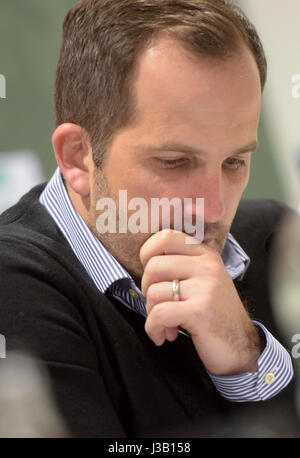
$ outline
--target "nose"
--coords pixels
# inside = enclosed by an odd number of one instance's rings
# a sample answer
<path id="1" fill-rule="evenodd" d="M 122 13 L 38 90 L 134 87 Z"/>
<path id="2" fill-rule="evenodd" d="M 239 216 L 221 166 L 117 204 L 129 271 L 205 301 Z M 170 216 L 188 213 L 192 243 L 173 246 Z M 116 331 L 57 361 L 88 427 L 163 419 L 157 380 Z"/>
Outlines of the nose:
<path id="1" fill-rule="evenodd" d="M 201 173 L 197 181 L 197 186 L 195 187 L 197 190 L 197 197 L 202 197 L 204 200 L 204 221 L 207 223 L 216 223 L 222 220 L 225 214 L 224 190 L 224 186 L 222 174 L 218 169 L 213 172 L 207 173 Z"/>

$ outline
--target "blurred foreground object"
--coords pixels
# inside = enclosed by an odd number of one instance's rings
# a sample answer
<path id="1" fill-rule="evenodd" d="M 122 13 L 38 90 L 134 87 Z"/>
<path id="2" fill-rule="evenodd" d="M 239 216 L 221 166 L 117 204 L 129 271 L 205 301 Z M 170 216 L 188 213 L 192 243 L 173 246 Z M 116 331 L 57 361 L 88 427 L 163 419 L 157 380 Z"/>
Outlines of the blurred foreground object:
<path id="1" fill-rule="evenodd" d="M 19 353 L 8 353 L 7 358 L 0 361 L 0 438 L 43 438 L 68 437 L 62 421 L 56 410 L 52 397 L 47 377 L 30 358 Z"/>
<path id="2" fill-rule="evenodd" d="M 45 181 L 39 158 L 35 153 L 28 151 L 20 151 L 18 152 L 14 152 L 0 153 L 0 214 L 8 208 L 13 205 L 27 192 L 33 187 L 41 182 Z"/>
<path id="3" fill-rule="evenodd" d="M 287 348 L 291 350 L 291 355 L 294 364 L 297 390 L 296 397 L 296 405 L 299 418 L 300 416 L 300 215 L 293 213 L 287 216 L 281 225 L 274 249 L 271 282 L 271 290 L 274 313 L 278 327 L 281 332 Z"/>

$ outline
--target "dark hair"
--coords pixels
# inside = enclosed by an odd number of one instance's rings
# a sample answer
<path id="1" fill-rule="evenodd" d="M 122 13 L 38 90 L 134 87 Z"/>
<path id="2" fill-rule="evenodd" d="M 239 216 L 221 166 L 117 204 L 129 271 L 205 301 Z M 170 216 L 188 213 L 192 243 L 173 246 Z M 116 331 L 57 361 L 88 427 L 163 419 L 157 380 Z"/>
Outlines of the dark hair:
<path id="1" fill-rule="evenodd" d="M 134 117 L 134 101 L 131 77 L 136 55 L 161 33 L 171 34 L 193 53 L 220 59 L 226 59 L 239 50 L 244 42 L 252 52 L 259 69 L 262 91 L 265 85 L 267 66 L 264 51 L 256 30 L 241 10 L 230 0 L 81 0 L 68 12 L 63 25 L 63 38 L 56 76 L 55 91 L 55 108 L 57 125 L 67 122 L 75 123 L 83 127 L 89 136 L 92 144 L 95 166 L 101 166 L 106 151 L 117 129 L 129 123 Z"/>

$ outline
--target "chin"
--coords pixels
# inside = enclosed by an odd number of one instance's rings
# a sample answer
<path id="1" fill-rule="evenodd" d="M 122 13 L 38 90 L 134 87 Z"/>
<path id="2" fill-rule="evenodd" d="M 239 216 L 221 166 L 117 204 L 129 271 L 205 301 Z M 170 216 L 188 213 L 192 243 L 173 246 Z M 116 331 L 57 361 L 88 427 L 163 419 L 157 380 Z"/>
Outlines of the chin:
<path id="1" fill-rule="evenodd" d="M 222 240 L 221 242 L 213 238 L 212 239 L 208 239 L 203 241 L 202 243 L 207 246 L 213 249 L 219 253 L 220 254 L 222 254 L 225 244 L 225 240 L 224 243 Z"/>

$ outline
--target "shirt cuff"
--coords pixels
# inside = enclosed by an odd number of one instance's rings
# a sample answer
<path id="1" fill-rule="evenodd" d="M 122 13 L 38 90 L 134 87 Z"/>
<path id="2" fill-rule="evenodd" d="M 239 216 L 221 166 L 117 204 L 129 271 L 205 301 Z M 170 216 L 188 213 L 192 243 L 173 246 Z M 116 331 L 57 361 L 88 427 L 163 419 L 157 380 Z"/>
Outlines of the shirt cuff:
<path id="1" fill-rule="evenodd" d="M 291 358 L 286 349 L 281 345 L 277 339 L 273 337 L 261 323 L 254 321 L 252 322 L 261 328 L 265 335 L 266 341 L 266 346 L 264 350 L 257 361 L 258 367 L 258 372 L 249 372 L 238 375 L 230 376 L 216 376 L 208 371 L 209 375 L 220 394 L 229 401 L 238 402 L 244 402 L 263 401 L 272 398 L 287 386 L 291 380 L 294 373 Z"/>

